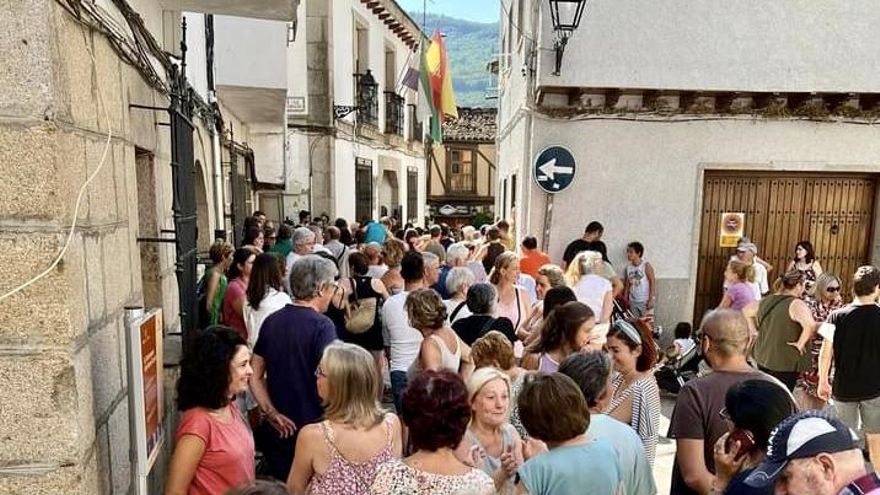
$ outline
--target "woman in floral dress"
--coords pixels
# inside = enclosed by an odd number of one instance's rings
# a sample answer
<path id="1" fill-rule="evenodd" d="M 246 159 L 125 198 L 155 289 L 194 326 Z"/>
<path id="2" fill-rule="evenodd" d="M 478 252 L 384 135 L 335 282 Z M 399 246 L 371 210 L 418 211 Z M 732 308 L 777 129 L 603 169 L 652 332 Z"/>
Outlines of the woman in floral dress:
<path id="1" fill-rule="evenodd" d="M 831 312 L 845 305 L 840 293 L 841 285 L 839 278 L 831 273 L 824 273 L 817 278 L 814 290 L 814 296 L 808 302 L 814 320 L 819 324 L 824 323 Z M 808 349 L 811 354 L 812 362 L 811 368 L 801 374 L 797 382 L 797 387 L 795 391 L 795 396 L 800 409 L 823 409 L 827 403 L 818 397 L 817 391 L 818 381 L 818 358 L 823 338 L 816 332 Z"/>

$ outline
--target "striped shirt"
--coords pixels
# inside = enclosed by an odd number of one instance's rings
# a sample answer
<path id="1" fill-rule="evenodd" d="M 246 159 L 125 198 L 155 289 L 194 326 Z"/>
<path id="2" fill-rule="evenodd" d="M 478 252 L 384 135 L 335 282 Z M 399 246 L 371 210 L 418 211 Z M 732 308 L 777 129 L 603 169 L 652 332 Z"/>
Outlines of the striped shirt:
<path id="1" fill-rule="evenodd" d="M 632 412 L 629 424 L 636 432 L 642 441 L 649 462 L 653 467 L 658 440 L 661 405 L 658 386 L 653 376 L 649 375 L 633 382 L 625 390 L 619 391 L 624 381 L 622 373 L 615 373 L 612 384 L 613 398 L 605 410 L 608 415 L 632 397 Z"/>

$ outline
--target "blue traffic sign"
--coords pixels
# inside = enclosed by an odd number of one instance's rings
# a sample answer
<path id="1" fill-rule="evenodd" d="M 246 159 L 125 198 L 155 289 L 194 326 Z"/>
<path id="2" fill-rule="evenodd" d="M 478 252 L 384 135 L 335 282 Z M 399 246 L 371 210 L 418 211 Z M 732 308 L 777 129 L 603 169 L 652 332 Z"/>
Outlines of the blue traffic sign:
<path id="1" fill-rule="evenodd" d="M 543 150 L 537 157 L 533 166 L 533 174 L 536 184 L 543 190 L 548 193 L 557 193 L 563 191 L 572 184 L 575 175 L 576 167 L 574 158 L 569 150 L 560 146 L 551 146 Z"/>

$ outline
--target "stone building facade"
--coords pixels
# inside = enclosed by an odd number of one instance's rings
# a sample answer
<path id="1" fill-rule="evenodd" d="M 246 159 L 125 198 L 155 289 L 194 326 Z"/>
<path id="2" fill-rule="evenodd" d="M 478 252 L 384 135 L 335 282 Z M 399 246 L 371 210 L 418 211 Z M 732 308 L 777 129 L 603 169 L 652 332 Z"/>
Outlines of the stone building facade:
<path id="1" fill-rule="evenodd" d="M 514 216 L 519 234 L 536 234 L 557 262 L 568 242 L 582 235 L 589 220 L 602 221 L 612 263 L 622 269 L 627 242 L 641 240 L 657 273 L 659 321 L 668 326 L 680 321 L 698 322 L 704 310 L 717 305 L 721 297 L 721 273 L 734 248 L 720 246 L 719 222 L 723 212 L 745 212 L 745 233 L 758 244 L 759 255 L 775 266 L 774 274 L 784 270 L 798 240 L 811 239 L 824 266 L 847 280 L 857 264 L 878 259 L 876 185 L 880 164 L 880 130 L 875 123 L 880 85 L 877 50 L 878 32 L 871 27 L 880 15 L 872 1 L 856 1 L 839 8 L 793 1 L 699 2 L 588 2 L 581 24 L 567 41 L 558 74 L 556 68 L 557 40 L 547 2 L 503 1 L 498 132 L 499 181 L 517 179 L 515 212 L 507 204 L 501 216 Z M 578 164 L 571 188 L 552 196 L 535 185 L 534 162 L 542 149 L 557 145 L 569 148 Z"/>
<path id="2" fill-rule="evenodd" d="M 116 48 L 132 47 L 133 32 L 180 64 L 182 39 L 189 47 L 186 70 L 196 100 L 207 102 L 211 95 L 198 81 L 207 81 L 205 13 L 267 17 L 287 23 L 295 19 L 296 0 L 249 2 L 185 0 L 163 3 L 153 0 L 79 2 L 75 0 L 0 1 L 0 162 L 0 377 L 0 493 L 125 494 L 131 490 L 129 389 L 126 374 L 124 308 L 131 305 L 164 309 L 167 365 L 166 445 L 149 483 L 150 493 L 160 493 L 174 429 L 173 385 L 181 328 L 175 244 L 151 240 L 174 237 L 175 194 L 171 161 L 172 138 L 169 129 L 167 74 L 157 57 L 142 58 Z M 213 121 L 196 114 L 192 151 L 195 171 L 188 184 L 195 198 L 202 250 L 210 244 L 215 231 L 227 230 L 229 206 L 214 185 L 214 165 L 225 159 L 212 153 Z M 249 126 L 232 115 L 225 117 L 223 131 L 233 126 L 246 135 Z M 22 290 L 14 290 L 50 267 L 48 274 Z M 190 22 L 186 38 L 181 37 L 184 18 Z M 79 190 L 85 190 L 75 214 Z M 132 60 L 143 63 L 137 71 Z M 56 267 L 51 264 L 63 252 Z"/>

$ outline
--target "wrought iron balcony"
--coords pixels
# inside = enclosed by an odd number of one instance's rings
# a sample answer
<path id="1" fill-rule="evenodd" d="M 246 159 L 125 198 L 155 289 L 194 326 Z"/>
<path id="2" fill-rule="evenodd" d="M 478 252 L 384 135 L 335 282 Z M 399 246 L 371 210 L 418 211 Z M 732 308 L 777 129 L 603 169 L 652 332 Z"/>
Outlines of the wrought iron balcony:
<path id="1" fill-rule="evenodd" d="M 387 134 L 395 134 L 403 136 L 404 126 L 404 98 L 393 92 L 385 92 L 385 123 L 384 132 Z"/>

